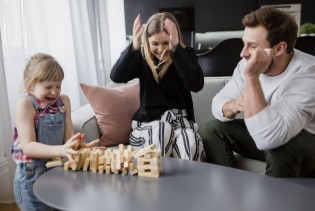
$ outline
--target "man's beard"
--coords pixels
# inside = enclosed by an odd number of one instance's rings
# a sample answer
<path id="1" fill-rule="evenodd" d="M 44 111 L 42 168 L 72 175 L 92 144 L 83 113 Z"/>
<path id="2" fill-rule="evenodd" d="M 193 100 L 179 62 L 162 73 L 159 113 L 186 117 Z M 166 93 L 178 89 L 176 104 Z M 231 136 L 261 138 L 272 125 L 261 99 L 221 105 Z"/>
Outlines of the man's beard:
<path id="1" fill-rule="evenodd" d="M 273 58 L 271 62 L 265 71 L 264 70 L 263 74 L 267 74 L 270 73 L 272 69 L 274 64 L 274 61 Z"/>

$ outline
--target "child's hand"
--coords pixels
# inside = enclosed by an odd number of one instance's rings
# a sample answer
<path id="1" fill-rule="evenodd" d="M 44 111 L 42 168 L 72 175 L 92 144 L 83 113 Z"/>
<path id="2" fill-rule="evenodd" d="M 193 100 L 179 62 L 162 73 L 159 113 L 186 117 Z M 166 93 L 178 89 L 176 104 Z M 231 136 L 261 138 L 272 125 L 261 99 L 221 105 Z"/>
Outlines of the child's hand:
<path id="1" fill-rule="evenodd" d="M 97 140 L 94 140 L 88 143 L 84 143 L 83 147 L 92 148 L 90 147 L 98 146 L 100 141 L 100 139 L 95 139 Z"/>
<path id="2" fill-rule="evenodd" d="M 179 42 L 178 31 L 176 26 L 175 23 L 170 20 L 171 19 L 166 18 L 164 22 L 164 26 L 166 31 L 169 35 L 170 36 L 169 45 L 169 49 L 174 52 L 176 47 L 177 46 Z"/>
<path id="3" fill-rule="evenodd" d="M 83 147 L 84 143 L 85 134 L 83 133 L 78 133 L 80 134 L 77 144 L 76 143 L 73 147 L 74 150 L 77 150 Z"/>
<path id="4" fill-rule="evenodd" d="M 96 146 L 98 146 L 100 141 L 100 139 L 97 139 L 92 141 L 88 143 L 86 143 L 84 142 L 85 134 L 81 133 L 79 142 L 78 143 L 74 145 L 73 149 L 76 150 L 83 148 L 90 148 Z"/>
<path id="5" fill-rule="evenodd" d="M 75 150 L 75 146 L 77 146 L 81 141 L 81 133 L 77 133 L 68 140 L 61 148 L 61 152 L 62 156 L 66 157 L 70 160 L 69 161 L 75 162 L 72 157 L 72 155 L 77 154 L 78 154 L 78 151 Z"/>
<path id="6" fill-rule="evenodd" d="M 141 38 L 143 31 L 143 26 L 142 26 L 140 14 L 136 17 L 136 18 L 134 22 L 133 29 L 133 50 L 138 50 L 141 46 Z"/>

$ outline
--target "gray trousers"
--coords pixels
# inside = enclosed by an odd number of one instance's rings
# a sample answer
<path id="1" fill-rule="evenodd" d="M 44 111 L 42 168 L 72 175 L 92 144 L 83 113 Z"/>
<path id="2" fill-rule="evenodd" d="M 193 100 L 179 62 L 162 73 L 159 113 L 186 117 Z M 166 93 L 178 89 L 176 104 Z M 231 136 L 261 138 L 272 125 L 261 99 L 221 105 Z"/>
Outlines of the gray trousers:
<path id="1" fill-rule="evenodd" d="M 229 122 L 222 122 L 218 120 L 213 120 L 207 123 L 200 129 L 199 133 L 203 141 L 207 159 L 207 162 L 213 163 L 226 166 L 235 167 L 236 163 L 233 151 L 238 153 L 246 157 L 262 161 L 266 161 L 266 175 L 277 177 L 315 177 L 315 136 L 303 130 L 284 145 L 274 149 L 263 151 L 257 149 L 254 141 L 247 130 L 244 120 L 240 119 Z"/>

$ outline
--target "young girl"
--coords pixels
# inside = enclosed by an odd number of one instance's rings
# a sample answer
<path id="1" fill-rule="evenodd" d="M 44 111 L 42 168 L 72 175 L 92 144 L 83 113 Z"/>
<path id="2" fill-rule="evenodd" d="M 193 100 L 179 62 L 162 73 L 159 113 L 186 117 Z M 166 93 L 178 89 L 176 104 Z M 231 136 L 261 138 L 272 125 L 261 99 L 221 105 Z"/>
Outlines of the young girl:
<path id="1" fill-rule="evenodd" d="M 193 49 L 189 47 L 185 47 L 182 41 L 179 26 L 174 16 L 166 12 L 154 14 L 143 27 L 139 15 L 135 18 L 133 29 L 133 43 L 125 49 L 111 71 L 111 79 L 115 82 L 126 82 L 135 78 L 139 78 L 140 86 L 140 107 L 133 116 L 132 129 L 130 136 L 130 144 L 136 147 L 143 147 L 155 143 L 161 150 L 162 156 L 171 156 L 189 160 L 202 160 L 205 155 L 201 139 L 197 132 L 198 127 L 194 120 L 193 104 L 190 91 L 196 92 L 202 90 L 204 83 L 204 77 Z"/>
<path id="2" fill-rule="evenodd" d="M 73 135 L 70 101 L 66 95 L 60 95 L 61 89 L 61 84 L 64 77 L 63 70 L 56 60 L 51 56 L 43 54 L 35 54 L 29 61 L 24 71 L 24 86 L 26 94 L 18 100 L 16 107 L 16 126 L 14 132 L 14 142 L 12 152 L 13 159 L 17 162 L 17 166 L 14 181 L 14 193 L 16 202 L 21 210 L 50 210 L 34 196 L 33 189 L 33 184 L 38 177 L 46 171 L 45 164 L 50 158 L 66 156 L 69 160 L 73 160 L 72 155 L 78 153 L 73 148 L 81 143 L 81 133 Z M 96 142 L 90 143 L 95 144 Z"/>

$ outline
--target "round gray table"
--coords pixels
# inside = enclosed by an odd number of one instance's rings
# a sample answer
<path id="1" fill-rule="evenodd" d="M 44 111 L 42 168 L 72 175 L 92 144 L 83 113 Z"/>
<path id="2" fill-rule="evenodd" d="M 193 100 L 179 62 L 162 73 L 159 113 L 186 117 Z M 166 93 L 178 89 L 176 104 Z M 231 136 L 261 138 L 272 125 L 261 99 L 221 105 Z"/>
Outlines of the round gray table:
<path id="1" fill-rule="evenodd" d="M 315 210 L 315 190 L 304 185 L 297 184 L 281 179 L 273 178 L 241 170 L 206 163 L 182 160 L 174 158 L 163 157 L 162 160 L 162 175 L 158 178 L 149 178 L 127 175 L 103 174 L 80 171 L 64 171 L 62 167 L 57 167 L 50 170 L 38 178 L 34 185 L 34 191 L 36 196 L 44 203 L 52 207 L 62 210 L 71 210 L 76 211 L 85 210 L 148 211 L 165 211 L 169 210 L 190 211 L 270 211 L 274 210 L 281 211 L 294 211 Z"/>

